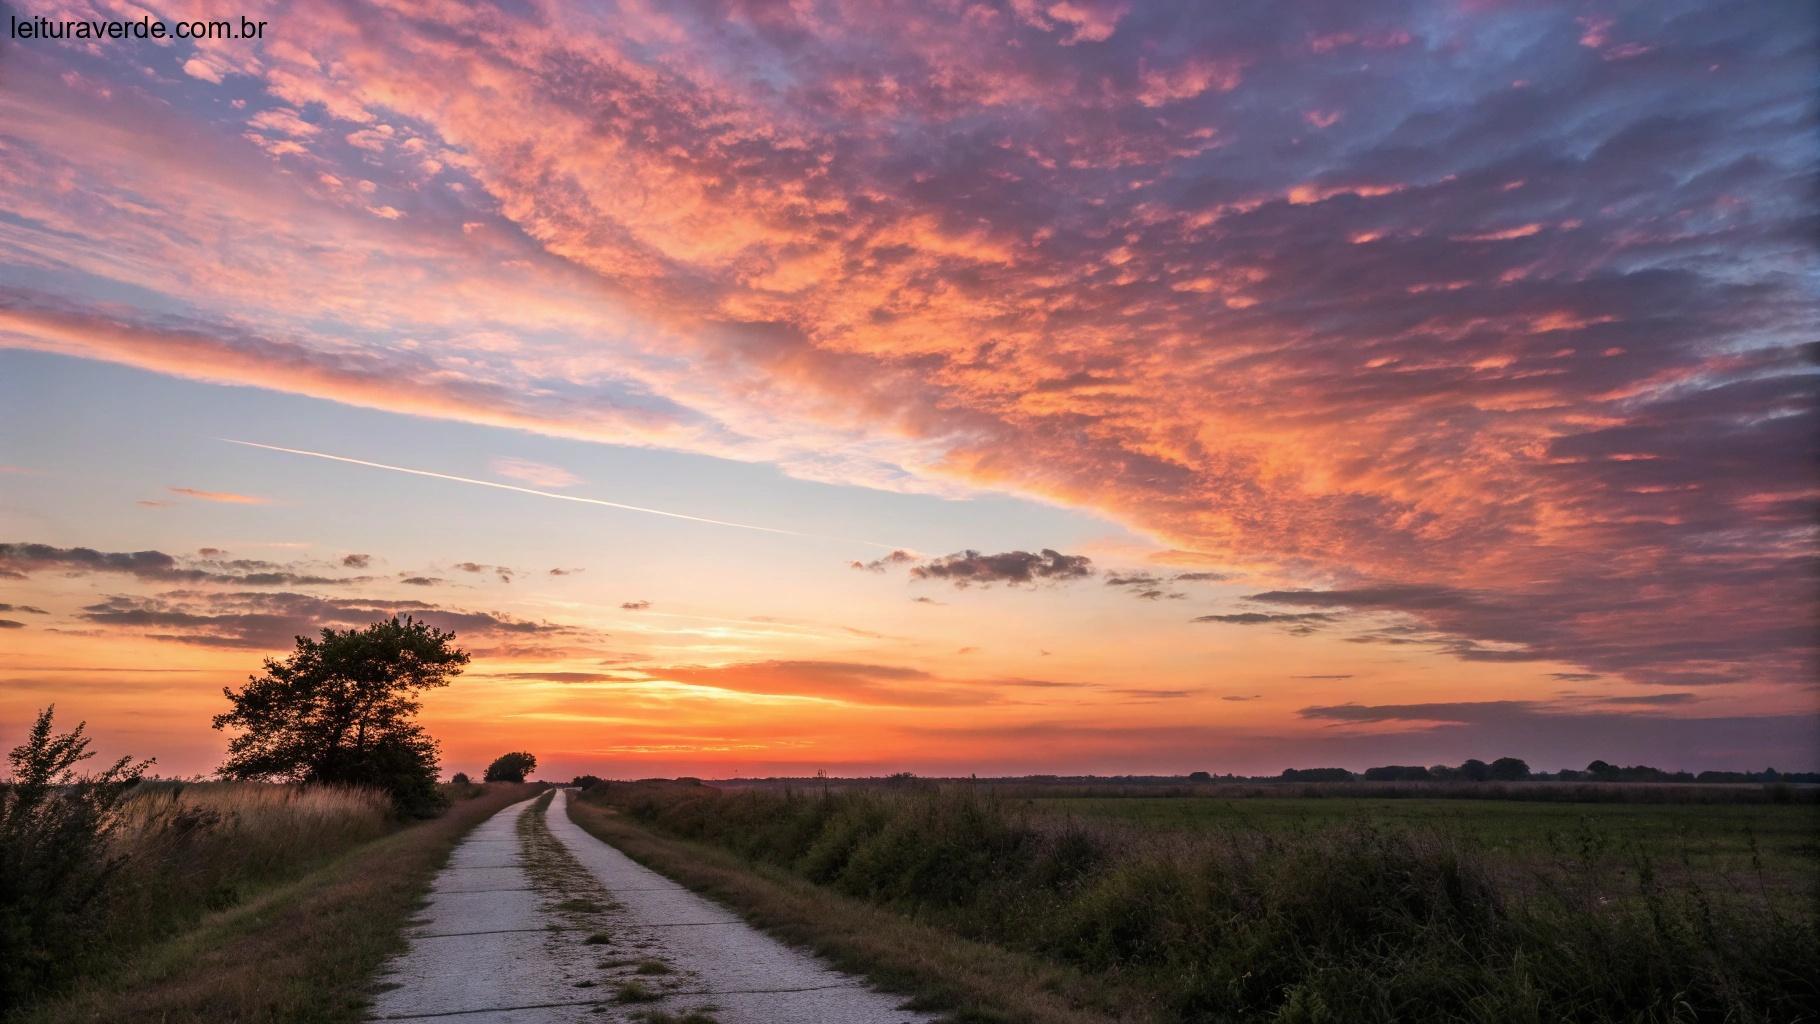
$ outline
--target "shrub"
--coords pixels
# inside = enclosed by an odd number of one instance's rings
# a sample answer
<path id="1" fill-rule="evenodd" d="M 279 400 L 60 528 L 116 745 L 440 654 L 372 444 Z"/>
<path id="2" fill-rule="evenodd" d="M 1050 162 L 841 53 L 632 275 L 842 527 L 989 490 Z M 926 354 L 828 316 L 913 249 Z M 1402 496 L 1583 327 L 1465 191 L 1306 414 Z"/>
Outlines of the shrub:
<path id="1" fill-rule="evenodd" d="M 25 742 L 10 752 L 11 781 L 0 799 L 0 1005 L 16 1005 L 30 994 L 78 971 L 94 938 L 107 899 L 125 861 L 110 846 L 119 823 L 118 806 L 151 763 L 123 757 L 96 775 L 77 775 L 76 766 L 93 756 L 83 722 L 68 734 L 53 735 L 53 707 L 40 711 Z"/>
<path id="2" fill-rule="evenodd" d="M 93 776 L 77 776 L 74 766 L 89 756 L 83 726 L 62 737 L 52 734 L 51 712 L 46 710 L 11 759 L 14 779 L 0 794 L 0 1006 L 18 1006 L 76 976 L 106 969 L 142 945 L 177 932 L 210 911 L 229 907 L 256 889 L 297 877 L 325 860 L 390 831 L 394 823 L 392 798 L 377 789 L 249 783 L 192 783 L 141 779 L 148 762 L 134 764 L 124 759 Z"/>

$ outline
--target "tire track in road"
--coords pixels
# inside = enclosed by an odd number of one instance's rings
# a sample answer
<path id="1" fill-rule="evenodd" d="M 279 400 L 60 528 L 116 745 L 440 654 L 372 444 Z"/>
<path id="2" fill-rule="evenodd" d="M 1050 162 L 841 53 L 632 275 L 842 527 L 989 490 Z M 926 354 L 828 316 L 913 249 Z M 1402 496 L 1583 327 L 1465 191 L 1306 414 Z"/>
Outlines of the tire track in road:
<path id="1" fill-rule="evenodd" d="M 504 808 L 461 843 L 434 882 L 427 904 L 407 934 L 410 948 L 387 964 L 370 1021 L 447 1021 L 454 1024 L 549 1024 L 664 1021 L 724 1024 L 925 1024 L 932 1016 L 896 1008 L 902 1001 L 758 931 L 730 912 L 643 866 L 576 826 L 565 811 L 572 792 L 563 790 Z"/>

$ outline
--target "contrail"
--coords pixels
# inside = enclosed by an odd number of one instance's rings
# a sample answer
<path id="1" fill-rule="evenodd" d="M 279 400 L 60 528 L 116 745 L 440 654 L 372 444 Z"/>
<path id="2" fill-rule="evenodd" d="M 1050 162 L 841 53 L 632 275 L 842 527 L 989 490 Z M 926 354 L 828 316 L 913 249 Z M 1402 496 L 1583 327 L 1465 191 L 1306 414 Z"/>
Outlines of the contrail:
<path id="1" fill-rule="evenodd" d="M 699 523 L 811 539 L 832 540 L 890 549 L 892 545 L 825 536 L 759 525 L 722 520 L 580 496 L 557 493 L 521 486 L 375 462 L 331 454 L 226 438 L 219 438 L 227 443 L 436 479 L 457 482 L 546 498 L 636 512 Z"/>

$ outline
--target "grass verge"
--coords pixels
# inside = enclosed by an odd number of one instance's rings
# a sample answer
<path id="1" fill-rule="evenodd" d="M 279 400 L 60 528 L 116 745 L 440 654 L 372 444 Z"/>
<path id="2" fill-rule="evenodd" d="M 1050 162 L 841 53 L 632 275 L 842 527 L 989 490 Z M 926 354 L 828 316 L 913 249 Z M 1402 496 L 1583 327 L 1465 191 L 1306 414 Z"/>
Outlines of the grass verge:
<path id="1" fill-rule="evenodd" d="M 844 970 L 863 975 L 887 990 L 906 993 L 915 1008 L 944 1011 L 956 1024 L 985 1024 L 1014 1021 L 1032 1024 L 1140 1024 L 1160 1019 L 1141 993 L 1012 951 L 973 941 L 798 879 L 772 868 L 747 862 L 725 850 L 652 832 L 609 807 L 571 799 L 569 815 L 582 829 L 614 846 L 641 863 L 737 911 L 751 923 L 788 942 L 811 949 Z"/>
<path id="2" fill-rule="evenodd" d="M 471 829 L 502 808 L 535 792 L 531 786 L 493 785 L 476 798 L 457 801 L 443 817 L 413 825 L 353 849 L 305 876 L 253 896 L 233 907 L 204 917 L 195 927 L 144 949 L 125 966 L 83 980 L 62 996 L 10 1018 L 22 1024 L 66 1024 L 139 1020 L 173 1024 L 328 1024 L 361 1020 L 370 992 L 370 978 L 387 957 L 403 947 L 402 929 L 457 842 Z"/>

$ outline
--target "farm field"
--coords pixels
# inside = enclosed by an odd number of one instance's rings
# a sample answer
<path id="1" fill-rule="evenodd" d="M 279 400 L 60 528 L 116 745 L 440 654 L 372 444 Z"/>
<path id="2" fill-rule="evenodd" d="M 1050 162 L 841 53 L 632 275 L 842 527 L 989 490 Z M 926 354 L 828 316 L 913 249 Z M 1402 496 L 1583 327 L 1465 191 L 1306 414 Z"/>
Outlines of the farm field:
<path id="1" fill-rule="evenodd" d="M 1421 830 L 1463 839 L 1494 856 L 1529 863 L 1569 863 L 1593 857 L 1623 861 L 1641 854 L 1663 870 L 1688 872 L 1711 879 L 1754 878 L 1759 872 L 1774 888 L 1813 887 L 1820 878 L 1820 804 L 1778 804 L 1566 803 L 1484 799 L 1248 797 L 1236 799 L 1116 796 L 1035 798 L 1009 802 L 1046 817 L 1191 833 L 1255 832 L 1287 839 L 1341 826 L 1358 825 Z"/>
<path id="2" fill-rule="evenodd" d="M 1806 803 L 1659 803 L 1660 795 L 1613 791 L 1597 804 L 1445 798 L 1014 795 L 988 783 L 904 783 L 834 788 L 721 789 L 705 784 L 597 784 L 576 803 L 578 820 L 681 880 L 704 888 L 864 972 L 901 979 L 939 1005 L 990 1020 L 1128 1019 L 1145 1021 L 1356 1020 L 1804 1020 L 1815 1011 L 1816 807 Z M 965 963 L 944 962 L 926 931 L 979 945 Z M 1039 1011 L 1048 996 L 1063 996 L 1070 1013 Z M 895 935 L 882 950 L 872 936 Z"/>

